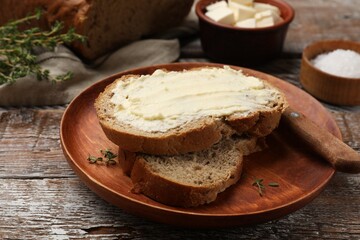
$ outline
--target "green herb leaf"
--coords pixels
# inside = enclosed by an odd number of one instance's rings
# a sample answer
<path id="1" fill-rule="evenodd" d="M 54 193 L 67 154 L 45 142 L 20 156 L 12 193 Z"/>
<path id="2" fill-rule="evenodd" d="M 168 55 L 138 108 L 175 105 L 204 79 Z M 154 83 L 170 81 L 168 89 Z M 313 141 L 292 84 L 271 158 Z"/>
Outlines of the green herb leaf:
<path id="1" fill-rule="evenodd" d="M 105 163 L 108 165 L 115 165 L 116 163 L 116 161 L 112 159 L 109 160 Z"/>
<path id="2" fill-rule="evenodd" d="M 263 184 L 263 179 L 255 179 L 253 183 L 252 184 L 252 185 L 257 187 L 258 189 L 259 194 L 262 198 L 263 194 L 263 190 L 265 189 L 265 186 Z"/>
<path id="3" fill-rule="evenodd" d="M 40 67 L 37 62 L 37 58 L 34 53 L 33 49 L 37 47 L 48 49 L 53 51 L 58 45 L 75 41 L 85 42 L 85 37 L 75 33 L 73 28 L 69 29 L 67 32 L 63 33 L 64 25 L 60 22 L 55 22 L 49 31 L 43 31 L 36 27 L 24 30 L 19 30 L 19 25 L 26 23 L 32 20 L 39 20 L 42 13 L 40 9 L 37 9 L 34 14 L 21 19 L 15 20 L 0 27 L 0 85 L 5 84 L 12 84 L 18 79 L 30 75 L 34 75 L 39 80 L 49 80 L 53 82 L 68 80 L 73 76 L 70 72 L 62 75 L 52 76 L 49 71 Z"/>
<path id="4" fill-rule="evenodd" d="M 99 163 L 99 162 L 104 163 L 107 165 L 114 165 L 118 162 L 114 159 L 118 156 L 112 152 L 111 151 L 110 149 L 105 149 L 107 150 L 100 150 L 100 152 L 102 155 L 102 157 L 97 157 L 89 155 L 90 156 L 86 159 L 92 164 Z"/>
<path id="5" fill-rule="evenodd" d="M 269 185 L 267 186 L 274 187 L 279 187 L 279 183 L 275 182 L 271 182 L 267 184 Z"/>
<path id="6" fill-rule="evenodd" d="M 102 162 L 103 160 L 104 159 L 100 157 L 96 157 L 89 155 L 90 156 L 86 159 L 92 164 L 94 164 L 100 161 Z"/>
<path id="7" fill-rule="evenodd" d="M 112 153 L 110 149 L 105 149 L 107 150 L 100 150 L 100 151 L 104 156 L 106 158 L 109 160 L 111 160 L 117 157 L 117 155 L 113 153 Z"/>

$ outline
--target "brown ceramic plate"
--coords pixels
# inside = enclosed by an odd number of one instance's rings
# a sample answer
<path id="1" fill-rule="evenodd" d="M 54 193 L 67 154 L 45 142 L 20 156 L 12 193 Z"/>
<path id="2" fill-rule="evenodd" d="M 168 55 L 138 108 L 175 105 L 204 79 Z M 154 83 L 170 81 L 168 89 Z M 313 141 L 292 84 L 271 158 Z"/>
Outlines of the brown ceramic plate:
<path id="1" fill-rule="evenodd" d="M 295 138 L 282 124 L 268 139 L 269 149 L 246 158 L 244 168 L 244 174 L 240 182 L 219 195 L 217 200 L 210 204 L 195 208 L 180 208 L 167 206 L 152 200 L 141 194 L 135 194 L 131 192 L 132 186 L 131 180 L 123 174 L 119 165 L 110 166 L 90 164 L 86 158 L 90 155 L 99 155 L 99 149 L 111 148 L 114 152 L 118 152 L 118 147 L 108 140 L 99 125 L 93 104 L 95 99 L 104 88 L 115 79 L 125 74 L 148 74 L 159 68 L 178 71 L 182 69 L 205 66 L 222 66 L 217 64 L 199 63 L 178 63 L 141 68 L 120 73 L 105 79 L 88 88 L 72 101 L 63 115 L 60 132 L 63 151 L 70 165 L 83 182 L 93 191 L 104 199 L 128 212 L 156 221 L 179 226 L 198 227 L 219 227 L 255 224 L 279 218 L 304 206 L 316 197 L 324 188 L 334 174 L 334 170 L 318 156 L 310 151 L 300 140 Z M 321 104 L 308 94 L 294 86 L 270 75 L 247 69 L 242 70 L 247 74 L 257 76 L 270 82 L 282 90 L 286 95 L 291 105 L 297 110 L 302 112 L 319 125 L 325 128 L 336 136 L 341 138 L 340 132 L 335 122 Z M 253 185 L 254 179 L 264 178 L 263 182 L 266 187 L 262 197 Z M 271 182 L 276 182 L 280 185 L 274 188 L 267 185 Z"/>

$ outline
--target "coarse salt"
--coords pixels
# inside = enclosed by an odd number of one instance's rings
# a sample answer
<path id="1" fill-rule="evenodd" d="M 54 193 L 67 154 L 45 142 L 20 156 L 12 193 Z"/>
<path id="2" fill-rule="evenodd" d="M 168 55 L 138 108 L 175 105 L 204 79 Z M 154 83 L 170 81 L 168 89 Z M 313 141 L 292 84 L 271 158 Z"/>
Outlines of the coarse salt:
<path id="1" fill-rule="evenodd" d="M 321 54 L 315 57 L 312 61 L 315 67 L 323 71 L 340 77 L 355 78 L 360 78 L 360 54 L 356 52 L 351 50 L 338 49 L 333 51 Z"/>

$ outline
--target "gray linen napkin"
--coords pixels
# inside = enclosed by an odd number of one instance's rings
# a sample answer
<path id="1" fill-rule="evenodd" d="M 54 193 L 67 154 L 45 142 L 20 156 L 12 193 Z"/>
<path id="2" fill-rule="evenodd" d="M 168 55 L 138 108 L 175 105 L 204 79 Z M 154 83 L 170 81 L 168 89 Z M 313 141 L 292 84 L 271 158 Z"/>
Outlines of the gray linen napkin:
<path id="1" fill-rule="evenodd" d="M 59 105 L 68 103 L 85 88 L 102 79 L 107 76 L 114 74 L 123 70 L 138 67 L 163 63 L 167 63 L 175 61 L 179 55 L 179 44 L 177 40 L 142 40 L 130 44 L 120 49 L 113 53 L 103 62 L 95 67 L 91 67 L 85 64 L 74 54 L 70 50 L 63 46 L 58 47 L 55 52 L 46 52 L 38 55 L 40 66 L 46 69 L 49 69 L 51 74 L 58 75 L 70 71 L 74 74 L 72 79 L 61 82 L 39 81 L 33 76 L 27 76 L 18 80 L 13 84 L 5 84 L 0 86 L 0 106 L 30 106 Z"/>
<path id="2" fill-rule="evenodd" d="M 73 53 L 67 48 L 63 46 L 59 46 L 54 52 L 40 52 L 38 55 L 39 64 L 45 69 L 49 69 L 51 74 L 57 75 L 71 71 L 74 75 L 72 79 L 67 81 L 61 82 L 38 81 L 34 76 L 27 76 L 18 80 L 13 85 L 6 84 L 0 85 L 0 106 L 4 107 L 11 106 L 35 106 L 60 105 L 68 103 L 76 96 L 87 87 L 100 80 L 106 77 L 124 70 L 139 67 L 174 62 L 180 55 L 179 37 L 185 36 L 196 33 L 197 29 L 197 22 L 192 11 L 182 25 L 176 28 L 170 29 L 162 34 L 155 37 L 163 39 L 148 39 L 136 41 L 117 50 L 107 56 L 96 60 L 90 64 L 85 64 Z"/>

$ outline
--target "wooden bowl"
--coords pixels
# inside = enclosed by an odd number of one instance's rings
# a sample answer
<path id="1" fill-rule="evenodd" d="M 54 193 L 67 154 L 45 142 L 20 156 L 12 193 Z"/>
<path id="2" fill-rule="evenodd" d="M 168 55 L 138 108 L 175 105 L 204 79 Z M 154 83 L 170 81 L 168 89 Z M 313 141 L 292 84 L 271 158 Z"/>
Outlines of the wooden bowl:
<path id="1" fill-rule="evenodd" d="M 283 20 L 275 25 L 270 27 L 258 28 L 244 28 L 234 27 L 230 25 L 220 24 L 205 16 L 206 8 L 209 4 L 216 2 L 216 0 L 200 0 L 196 6 L 196 13 L 199 19 L 200 36 L 202 47 L 206 55 L 211 59 L 218 62 L 232 64 L 247 66 L 255 65 L 263 63 L 272 59 L 279 55 L 282 51 L 289 24 L 291 23 L 294 17 L 295 13 L 292 7 L 284 1 L 280 0 L 258 0 L 255 2 L 267 3 L 276 6 L 280 9 Z"/>
<path id="2" fill-rule="evenodd" d="M 300 80 L 304 88 L 311 94 L 319 99 L 332 104 L 353 106 L 360 105 L 360 78 L 349 78 L 337 76 L 325 72 L 315 67 L 311 62 L 312 59 L 318 55 L 326 52 L 330 52 L 337 49 L 346 49 L 355 51 L 360 53 L 360 43 L 350 41 L 338 40 L 329 40 L 323 41 L 316 42 L 306 47 L 303 52 L 300 75 Z"/>

